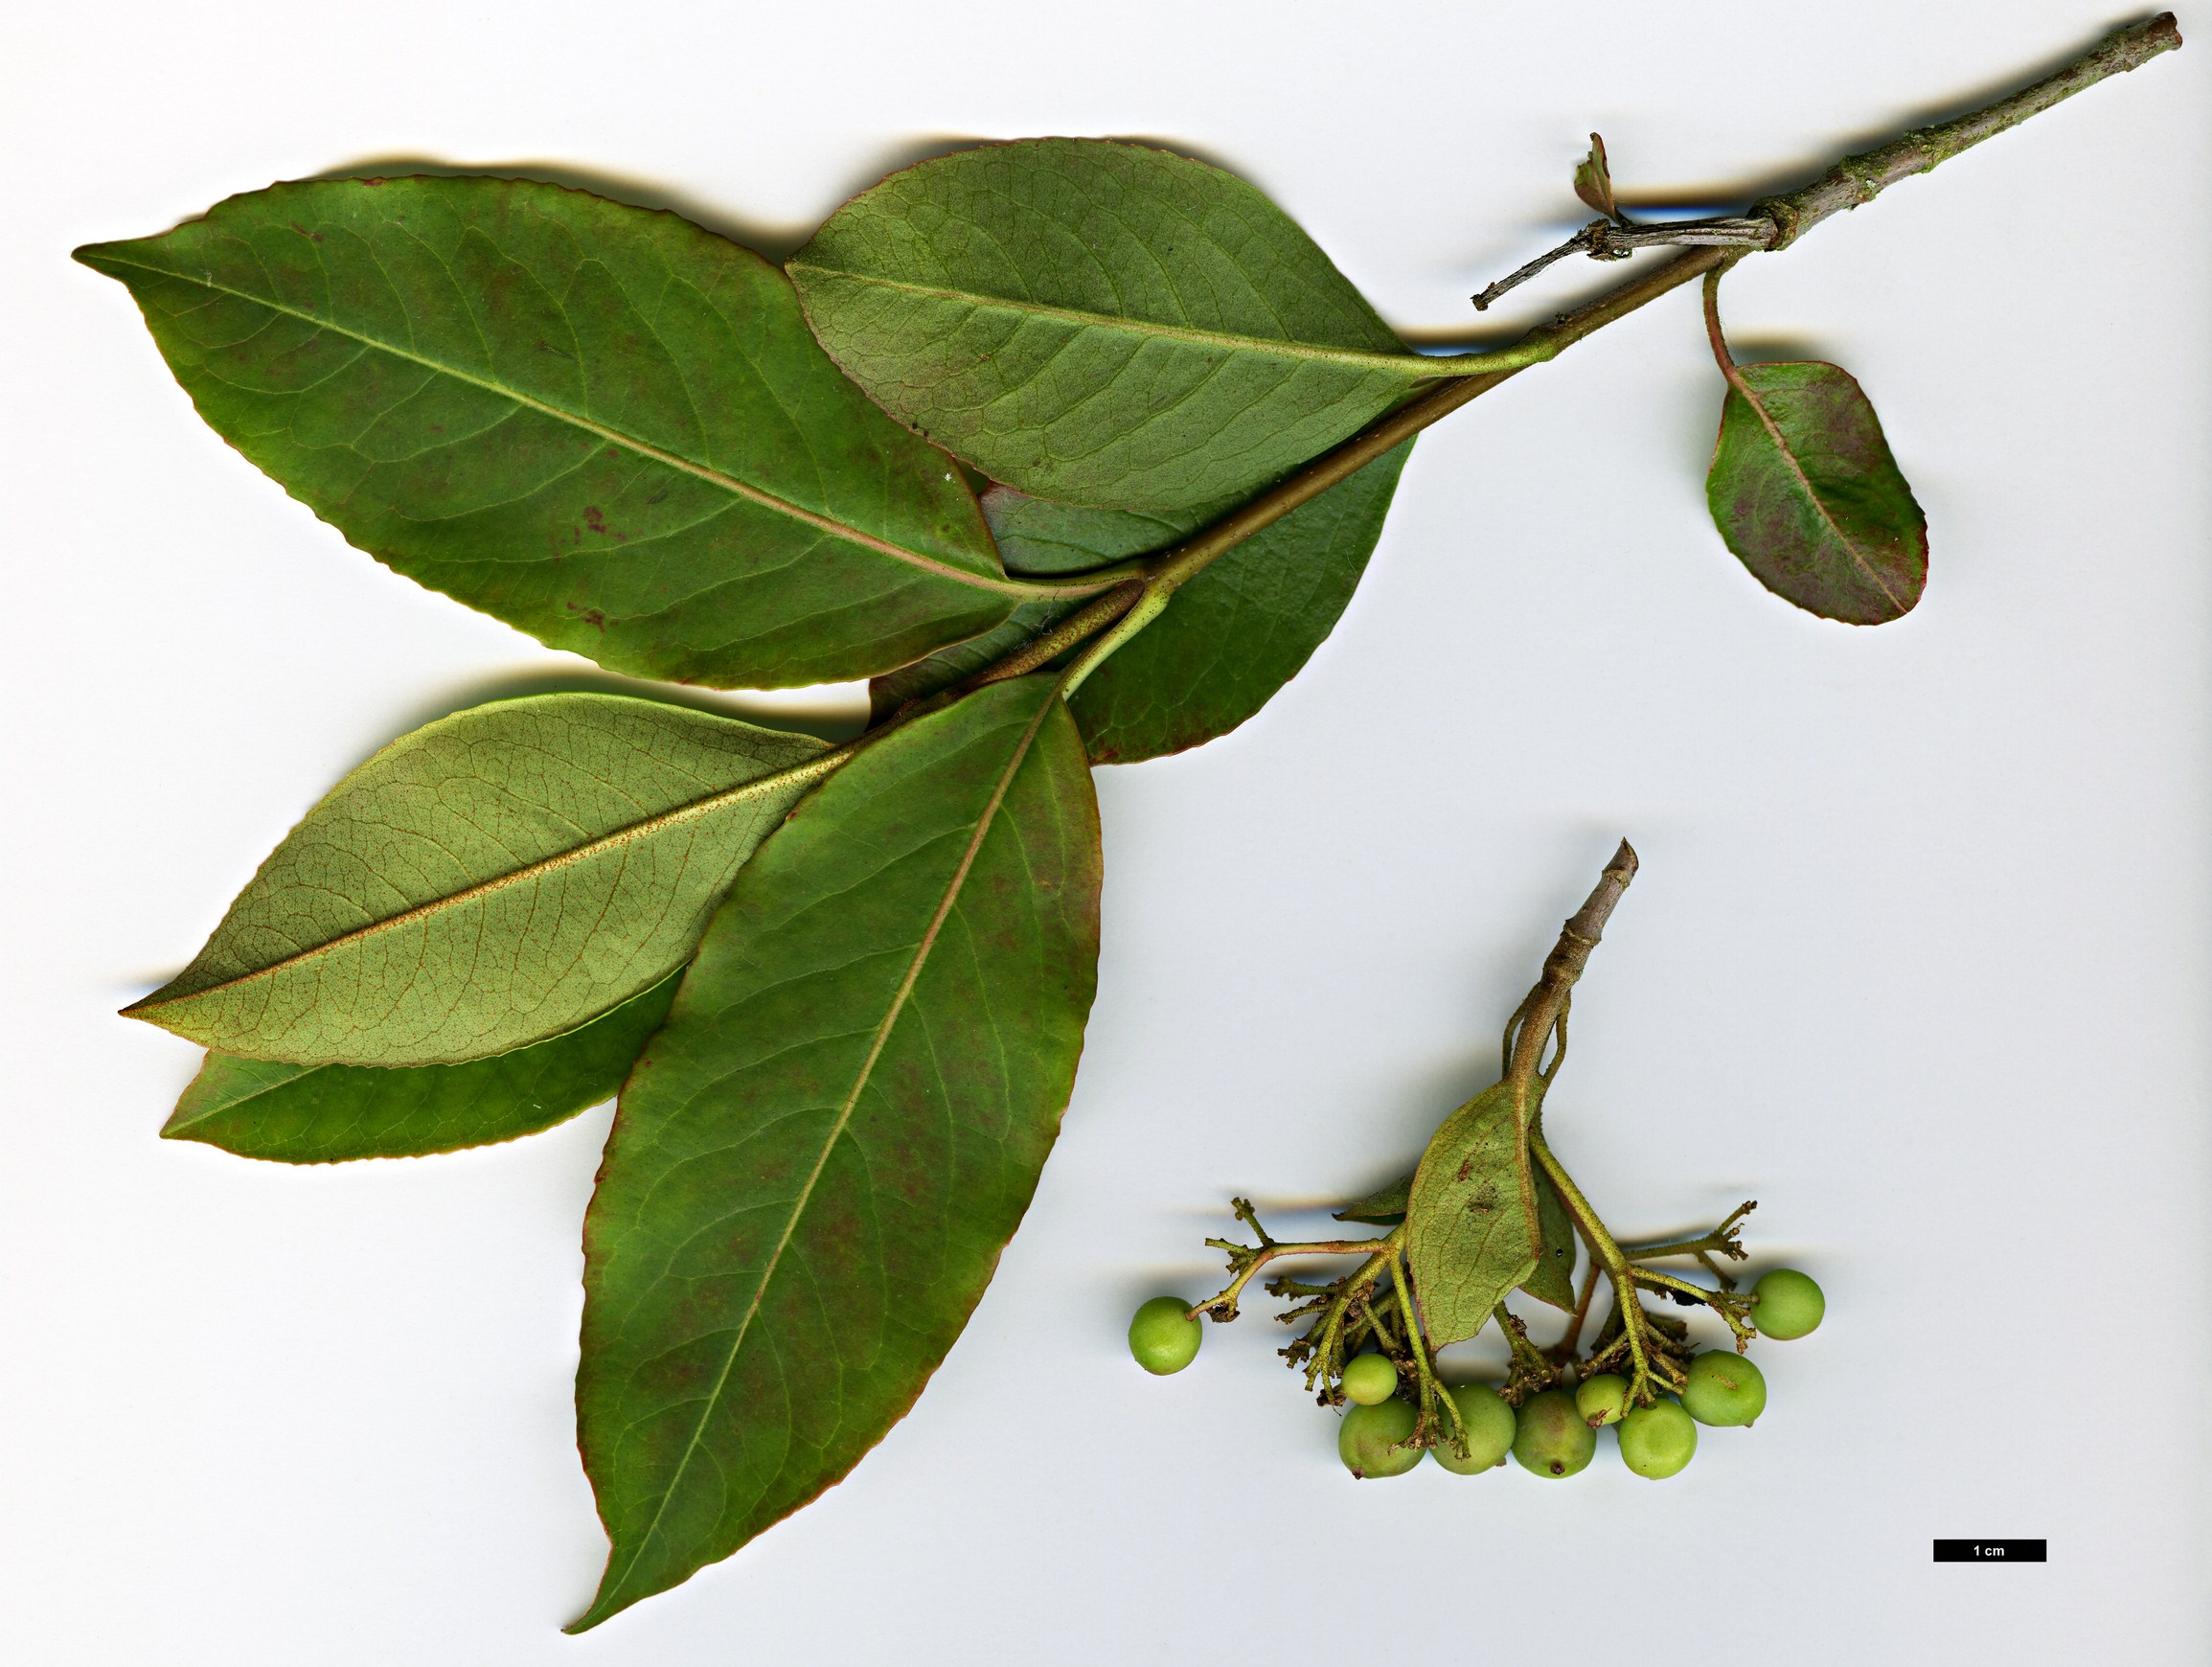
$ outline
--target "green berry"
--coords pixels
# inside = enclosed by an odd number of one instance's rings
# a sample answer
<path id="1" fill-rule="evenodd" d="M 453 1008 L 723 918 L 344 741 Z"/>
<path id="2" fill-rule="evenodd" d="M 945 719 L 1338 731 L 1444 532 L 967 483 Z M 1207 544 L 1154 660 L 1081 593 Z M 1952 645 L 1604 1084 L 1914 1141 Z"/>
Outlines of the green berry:
<path id="1" fill-rule="evenodd" d="M 1820 1287 L 1809 1276 L 1795 1269 L 1782 1268 L 1769 1271 L 1759 1279 L 1752 1290 L 1756 1300 L 1751 1318 L 1760 1335 L 1779 1340 L 1800 1338 L 1816 1329 L 1824 1315 L 1825 1300 Z"/>
<path id="2" fill-rule="evenodd" d="M 1392 1399 L 1374 1404 L 1355 1404 L 1340 1419 L 1337 1441 L 1340 1457 L 1356 1478 L 1379 1478 L 1404 1474 L 1421 1463 L 1424 1449 L 1402 1445 L 1413 1435 L 1417 1421 L 1416 1409 L 1403 1400 Z"/>
<path id="3" fill-rule="evenodd" d="M 1664 1479 L 1675 1475 L 1687 1466 L 1697 1451 L 1698 1438 L 1696 1423 L 1683 1407 L 1671 1400 L 1661 1400 L 1653 1404 L 1629 1412 L 1620 1424 L 1619 1444 L 1623 1460 L 1632 1473 L 1648 1479 Z"/>
<path id="4" fill-rule="evenodd" d="M 1395 1393 L 1398 1385 L 1398 1373 L 1394 1364 L 1384 1356 L 1370 1353 L 1357 1356 L 1343 1366 L 1340 1382 L 1343 1393 L 1350 1401 L 1362 1405 L 1374 1405 L 1389 1400 Z"/>
<path id="5" fill-rule="evenodd" d="M 1683 1408 L 1698 1422 L 1716 1427 L 1750 1426 L 1766 1405 L 1767 1390 L 1763 1375 L 1754 1363 L 1731 1352 L 1715 1351 L 1697 1355 L 1688 1367 L 1687 1382 L 1680 1398 Z"/>
<path id="6" fill-rule="evenodd" d="M 1146 1301 L 1135 1313 L 1129 1329 L 1129 1346 L 1137 1363 L 1150 1373 L 1162 1376 L 1178 1372 L 1189 1364 L 1198 1352 L 1203 1333 L 1203 1322 L 1187 1317 L 1189 1305 L 1175 1297 L 1162 1296 Z"/>
<path id="7" fill-rule="evenodd" d="M 1524 1467 L 1539 1476 L 1562 1478 L 1579 1473 L 1589 1464 L 1596 1449 L 1596 1434 L 1578 1410 L 1573 1396 L 1562 1389 L 1551 1389 L 1532 1397 L 1519 1408 L 1513 1455 Z"/>
<path id="8" fill-rule="evenodd" d="M 1623 1377 L 1611 1374 L 1602 1374 L 1584 1381 L 1575 1391 L 1576 1408 L 1592 1428 L 1620 1422 L 1627 1409 L 1629 1384 Z"/>
<path id="9" fill-rule="evenodd" d="M 1435 1460 L 1448 1471 L 1459 1474 L 1475 1474 L 1503 1464 L 1514 1444 L 1516 1431 L 1516 1412 L 1493 1388 L 1479 1383 L 1454 1387 L 1448 1391 L 1457 1409 L 1468 1449 L 1468 1457 L 1462 1460 L 1453 1446 L 1448 1420 L 1432 1450 Z"/>

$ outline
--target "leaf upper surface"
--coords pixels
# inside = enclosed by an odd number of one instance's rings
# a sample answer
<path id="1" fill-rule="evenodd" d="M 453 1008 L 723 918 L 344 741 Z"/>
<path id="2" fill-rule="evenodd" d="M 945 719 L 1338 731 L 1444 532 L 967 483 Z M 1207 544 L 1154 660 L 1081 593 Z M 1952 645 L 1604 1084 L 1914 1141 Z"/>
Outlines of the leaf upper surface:
<path id="1" fill-rule="evenodd" d="M 869 675 L 991 627 L 1014 605 L 969 486 L 946 458 L 881 416 L 816 347 L 784 276 L 757 256 L 679 217 L 536 182 L 475 176 L 301 182 L 237 196 L 164 236 L 80 248 L 77 258 L 129 286 L 163 354 L 209 424 L 351 541 L 404 574 L 560 647 L 628 673 L 721 686 L 770 687 Z"/>
<path id="2" fill-rule="evenodd" d="M 701 712 L 622 696 L 569 693 L 493 703 L 447 717 L 395 742 L 342 781 L 272 853 L 184 973 L 126 1011 L 220 1051 L 271 1061 L 391 1066 L 456 1063 L 506 1052 L 570 1030 L 650 987 L 685 962 L 737 869 L 826 767 L 823 742 Z"/>
<path id="3" fill-rule="evenodd" d="M 1229 733 L 1254 715 L 1303 668 L 1342 616 L 1374 551 L 1412 442 L 1408 441 L 1215 559 L 1174 592 L 1163 613 L 1083 681 L 1070 701 L 1093 763 L 1133 763 L 1188 749 Z M 1073 516 L 1096 512 L 1069 512 L 1060 518 L 1061 536 L 1071 536 Z M 993 504 L 993 524 L 1008 524 Z"/>
<path id="4" fill-rule="evenodd" d="M 1096 507 L 1178 510 L 1242 494 L 1346 438 L 1435 371 L 1404 346 L 1309 237 L 1262 194 L 1220 169 L 1147 147 L 1099 140 L 1043 139 L 978 148 L 905 169 L 842 206 L 787 266 L 813 327 L 832 356 L 890 413 L 999 480 L 1038 497 Z"/>
<path id="5" fill-rule="evenodd" d="M 1869 625 L 1896 620 L 1916 605 L 1927 582 L 1927 548 L 1925 515 L 1898 468 L 1871 404 L 1852 376 L 1831 363 L 1804 362 L 1741 365 L 1727 394 L 1707 485 L 1710 513 L 1729 548 L 1764 586 L 1801 608 L 1844 623 Z"/>
<path id="6" fill-rule="evenodd" d="M 542 1130 L 613 1096 L 674 996 L 680 974 L 672 974 L 650 990 L 574 1031 L 504 1054 L 461 1064 L 395 1068 L 298 1064 L 211 1053 L 162 1130 L 163 1137 L 202 1142 L 246 1157 L 299 1163 L 424 1155 L 505 1141 Z"/>
<path id="7" fill-rule="evenodd" d="M 1462 1107 L 1439 1128 L 1418 1166 L 1408 1201 L 1406 1253 L 1430 1346 L 1439 1347 L 1475 1336 L 1488 1321 L 1496 1303 L 1530 1276 L 1538 1265 L 1541 1230 L 1525 1132 L 1530 1108 L 1511 1082 L 1496 1085 Z"/>
<path id="8" fill-rule="evenodd" d="M 586 1226 L 586 1300 L 578 1397 L 580 1442 L 613 1548 L 601 1589 L 579 1630 L 690 1576 L 837 1481 L 909 1406 L 965 1323 L 1031 1196 L 1070 1089 L 1095 980 L 1100 864 L 1095 801 L 1078 736 L 1048 676 L 992 686 L 867 746 L 801 809 L 742 873 L 702 944 L 670 1019 L 626 1086 Z"/>

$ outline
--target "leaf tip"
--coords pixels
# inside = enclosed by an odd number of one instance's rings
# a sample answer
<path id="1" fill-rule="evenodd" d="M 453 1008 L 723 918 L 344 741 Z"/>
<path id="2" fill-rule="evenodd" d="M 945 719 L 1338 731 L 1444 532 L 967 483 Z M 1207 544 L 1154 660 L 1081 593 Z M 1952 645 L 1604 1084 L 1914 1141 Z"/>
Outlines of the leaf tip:
<path id="1" fill-rule="evenodd" d="M 635 1599 L 617 1595 L 608 1583 L 604 1582 L 585 1611 L 560 1629 L 565 1635 L 579 1635 L 593 1629 L 629 1606 Z"/>
<path id="2" fill-rule="evenodd" d="M 152 1012 L 167 1004 L 166 995 L 169 986 L 164 986 L 117 1011 L 119 1016 L 159 1025 L 160 1020 L 151 1016 Z"/>

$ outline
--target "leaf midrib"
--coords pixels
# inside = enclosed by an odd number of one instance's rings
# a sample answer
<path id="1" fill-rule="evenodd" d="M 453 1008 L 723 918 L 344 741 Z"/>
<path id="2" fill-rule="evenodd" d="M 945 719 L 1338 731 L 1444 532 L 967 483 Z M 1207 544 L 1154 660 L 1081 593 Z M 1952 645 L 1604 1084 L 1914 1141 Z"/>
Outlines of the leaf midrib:
<path id="1" fill-rule="evenodd" d="M 221 1116 L 264 1096 L 298 1083 L 305 1078 L 330 1068 L 327 1064 L 305 1065 L 292 1076 L 255 1086 L 252 1090 L 232 1100 L 213 1105 L 181 1121 L 173 1115 L 159 1132 L 166 1138 L 174 1137 L 213 1118 Z"/>
<path id="2" fill-rule="evenodd" d="M 1902 614 L 1910 606 L 1891 590 L 1860 551 L 1856 541 L 1836 522 L 1819 492 L 1802 468 L 1779 425 L 1746 377 L 1734 378 L 1737 391 L 1745 399 L 1776 447 L 1790 474 L 1800 485 L 1824 524 L 1881 596 Z"/>
<path id="3" fill-rule="evenodd" d="M 493 378 L 480 376 L 304 309 L 217 281 L 203 273 L 196 276 L 103 252 L 98 259 L 109 265 L 133 269 L 240 300 L 312 326 L 495 396 L 699 479 L 709 485 L 837 538 L 946 580 L 997 594 L 1027 596 L 1039 593 L 1038 585 L 1010 579 L 977 574 L 868 533 L 585 417 L 536 398 Z"/>
<path id="4" fill-rule="evenodd" d="M 1426 380 L 1444 374 L 1426 356 L 1410 353 L 1387 354 L 1178 326 L 879 277 L 805 263 L 791 263 L 787 271 L 813 273 L 944 302 L 1016 311 L 1025 315 L 1226 351 L 1386 373 L 1412 380 Z"/>
<path id="5" fill-rule="evenodd" d="M 261 968 L 163 999 L 159 991 L 121 1011 L 128 1016 L 148 1013 L 215 993 L 231 992 L 319 959 L 340 949 L 522 884 L 763 794 L 829 774 L 848 760 L 844 749 L 833 749 L 808 761 L 704 796 L 616 829 L 562 851 L 375 921 Z"/>
<path id="6" fill-rule="evenodd" d="M 870 1047 L 789 1212 L 783 1232 L 763 1269 L 721 1367 L 702 1404 L 692 1434 L 627 1565 L 634 1567 L 653 1540 L 688 1467 L 697 1451 L 778 1267 L 793 1237 L 832 1153 L 843 1136 L 875 1067 L 950 913 L 1018 770 L 1030 751 L 1036 736 L 1060 697 L 1057 691 L 1047 696 L 1028 724 L 995 785 L 950 880 L 871 1040 Z"/>

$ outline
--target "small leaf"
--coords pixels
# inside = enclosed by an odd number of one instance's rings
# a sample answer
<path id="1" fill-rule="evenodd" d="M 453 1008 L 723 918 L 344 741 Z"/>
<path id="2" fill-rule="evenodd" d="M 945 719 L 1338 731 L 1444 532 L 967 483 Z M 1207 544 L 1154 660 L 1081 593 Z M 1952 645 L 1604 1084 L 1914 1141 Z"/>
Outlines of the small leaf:
<path id="1" fill-rule="evenodd" d="M 1417 1169 L 1408 1202 L 1406 1252 L 1425 1331 L 1433 1348 L 1474 1336 L 1488 1321 L 1494 1305 L 1537 1268 L 1542 1234 L 1526 1138 L 1527 1119 L 1536 1110 L 1511 1082 L 1498 1084 L 1461 1107 L 1437 1130 Z M 1525 1095 L 1532 1102 L 1541 1091 L 1531 1085 Z"/>
<path id="2" fill-rule="evenodd" d="M 650 988 L 684 963 L 738 868 L 828 766 L 822 742 L 706 713 L 621 696 L 571 693 L 493 703 L 445 718 L 392 743 L 332 788 L 263 864 L 190 968 L 126 1012 L 221 1051 L 268 1061 L 396 1066 L 456 1063 L 506 1052 L 573 1029 Z"/>
<path id="3" fill-rule="evenodd" d="M 603 1584 L 579 1631 L 720 1559 L 843 1476 L 910 1405 L 964 1325 L 1030 1198 L 1069 1094 L 1095 981 L 1100 860 L 1095 802 L 1077 733 L 1048 676 L 994 685 L 863 748 L 746 866 L 702 944 L 669 1020 L 626 1086 L 585 1229 L 586 1292 L 578 1402 L 581 1447 L 613 1546 Z"/>
<path id="4" fill-rule="evenodd" d="M 1332 1214 L 1335 1220 L 1388 1226 L 1396 1224 L 1404 1219 L 1414 1176 L 1409 1175 L 1402 1179 L 1347 1205 Z"/>
<path id="5" fill-rule="evenodd" d="M 1047 599 L 1021 605 L 1006 622 L 985 633 L 951 646 L 911 665 L 878 675 L 870 682 L 871 722 L 879 722 L 908 703 L 946 690 L 1006 657 L 1083 604 L 1082 599 Z"/>
<path id="6" fill-rule="evenodd" d="M 834 359 L 891 414 L 1000 481 L 1039 498 L 1096 507 L 1175 511 L 1242 495 L 1350 435 L 1437 372 L 1408 350 L 1311 240 L 1258 191 L 1215 167 L 1136 145 L 1050 138 L 969 149 L 899 172 L 842 206 L 787 266 L 812 327 Z"/>
<path id="7" fill-rule="evenodd" d="M 1576 1303 L 1572 1278 L 1576 1258 L 1576 1245 L 1572 1220 L 1549 1176 L 1539 1170 L 1533 1172 L 1539 1228 L 1539 1243 L 1537 1266 L 1532 1275 L 1521 1282 L 1519 1289 L 1541 1301 L 1571 1313 Z"/>
<path id="8" fill-rule="evenodd" d="M 1094 763 L 1132 763 L 1187 749 L 1229 733 L 1254 715 L 1305 665 L 1340 618 L 1373 554 L 1411 444 L 1410 440 L 1221 556 L 1178 589 L 1159 617 L 1116 652 L 1078 689 L 1070 703 Z"/>
<path id="9" fill-rule="evenodd" d="M 1897 619 L 1916 605 L 1927 581 L 1927 550 L 1925 516 L 1894 460 L 1875 412 L 1855 379 L 1836 365 L 1812 361 L 1734 366 L 1706 488 L 1713 519 L 1726 543 L 1758 581 L 1776 595 L 1816 615 L 1851 624 L 1873 625 Z"/>
<path id="10" fill-rule="evenodd" d="M 641 675 L 734 687 L 772 687 L 870 675 L 991 627 L 1015 604 L 968 486 L 948 460 L 883 418 L 815 345 L 784 276 L 752 253 L 680 218 L 546 184 L 476 176 L 295 182 L 231 198 L 162 237 L 80 248 L 77 259 L 128 285 L 163 354 L 208 423 L 352 542 L 412 579 L 604 665 Z"/>
<path id="11" fill-rule="evenodd" d="M 1132 763 L 1191 748 L 1227 733 L 1257 713 L 1303 666 L 1333 628 L 1354 592 L 1377 542 L 1410 445 L 1409 441 L 1213 561 L 1176 593 L 1161 615 L 1090 675 L 1070 702 L 1093 763 Z M 983 502 L 1012 569 L 1052 575 L 1085 569 L 1171 546 L 1235 507 L 1227 502 L 1175 514 L 1088 509 L 1044 502 L 999 486 Z M 877 714 L 955 682 L 1014 648 L 1080 604 L 1057 602 L 1023 610 L 1024 628 L 1005 628 L 878 680 L 873 692 Z"/>
<path id="12" fill-rule="evenodd" d="M 1618 220 L 1620 216 L 1609 174 L 1609 169 L 1603 139 L 1594 132 L 1590 134 L 1590 150 L 1585 160 L 1577 166 L 1573 178 L 1573 188 L 1577 196 L 1588 207 L 1608 218 Z"/>
<path id="13" fill-rule="evenodd" d="M 674 974 L 576 1031 L 503 1054 L 463 1064 L 395 1068 L 298 1064 L 211 1053 L 161 1132 L 164 1138 L 199 1141 L 246 1157 L 299 1163 L 424 1155 L 505 1141 L 543 1130 L 612 1097 L 667 1011 L 681 976 Z"/>

